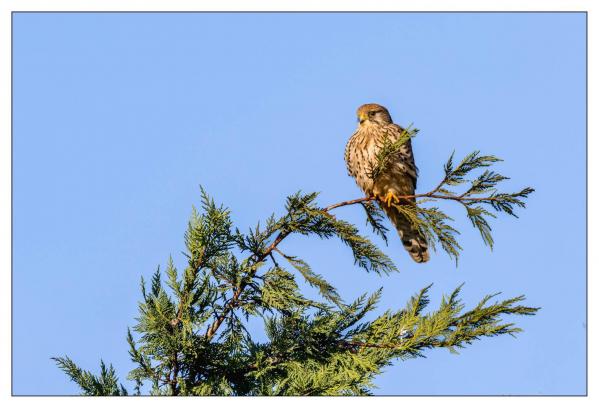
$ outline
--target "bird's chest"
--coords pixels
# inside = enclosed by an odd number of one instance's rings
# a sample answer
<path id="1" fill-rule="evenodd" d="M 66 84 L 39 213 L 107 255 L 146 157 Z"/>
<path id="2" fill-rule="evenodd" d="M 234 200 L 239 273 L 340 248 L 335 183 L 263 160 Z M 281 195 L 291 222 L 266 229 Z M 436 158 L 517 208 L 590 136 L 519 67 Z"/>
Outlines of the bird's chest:
<path id="1" fill-rule="evenodd" d="M 359 187 L 368 194 L 371 194 L 373 190 L 373 181 L 370 176 L 373 168 L 377 162 L 376 156 L 380 148 L 382 135 L 375 129 L 365 129 L 355 133 L 348 145 L 348 150 L 346 156 L 349 173 L 354 176 Z"/>

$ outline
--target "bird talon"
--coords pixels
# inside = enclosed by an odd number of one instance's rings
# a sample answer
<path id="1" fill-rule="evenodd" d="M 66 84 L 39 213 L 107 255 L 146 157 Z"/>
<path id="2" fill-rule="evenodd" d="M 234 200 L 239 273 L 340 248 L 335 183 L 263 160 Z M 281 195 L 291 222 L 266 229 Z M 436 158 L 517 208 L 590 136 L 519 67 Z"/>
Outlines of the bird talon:
<path id="1" fill-rule="evenodd" d="M 391 206 L 393 203 L 397 203 L 399 202 L 399 198 L 392 192 L 389 192 L 384 196 L 383 201 L 385 202 L 387 206 Z"/>

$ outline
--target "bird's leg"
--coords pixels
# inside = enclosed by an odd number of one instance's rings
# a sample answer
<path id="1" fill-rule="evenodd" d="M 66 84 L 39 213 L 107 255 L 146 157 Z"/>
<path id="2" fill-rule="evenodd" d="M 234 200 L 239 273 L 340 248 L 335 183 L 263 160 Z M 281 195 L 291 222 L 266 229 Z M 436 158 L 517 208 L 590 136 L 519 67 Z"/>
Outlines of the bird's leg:
<path id="1" fill-rule="evenodd" d="M 388 205 L 386 206 L 391 206 L 393 202 L 394 203 L 399 203 L 400 199 L 395 195 L 393 191 L 389 191 L 383 198 L 383 202 L 384 202 Z"/>

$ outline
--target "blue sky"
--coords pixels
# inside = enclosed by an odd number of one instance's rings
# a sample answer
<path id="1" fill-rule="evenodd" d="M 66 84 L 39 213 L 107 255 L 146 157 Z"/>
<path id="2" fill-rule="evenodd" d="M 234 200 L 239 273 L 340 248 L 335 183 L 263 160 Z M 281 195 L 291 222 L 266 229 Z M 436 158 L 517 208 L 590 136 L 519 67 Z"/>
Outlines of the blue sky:
<path id="1" fill-rule="evenodd" d="M 585 14 L 443 14 L 15 14 L 13 36 L 13 394 L 73 394 L 79 391 L 55 366 L 49 357 L 67 354 L 84 368 L 97 371 L 100 358 L 113 364 L 123 382 L 131 368 L 125 340 L 126 328 L 135 324 L 140 276 L 148 277 L 171 256 L 182 266 L 183 235 L 192 205 L 199 205 L 199 185 L 231 209 L 236 223 L 243 230 L 283 208 L 285 197 L 298 190 L 319 191 L 322 205 L 362 196 L 346 173 L 342 150 L 356 125 L 355 108 L 374 101 L 387 106 L 396 122 L 422 129 L 413 143 L 420 174 L 419 192 L 427 191 L 441 179 L 442 165 L 454 149 L 458 157 L 477 149 L 505 159 L 496 168 L 511 178 L 504 187 L 513 191 L 530 184 L 537 190 L 518 219 L 500 217 L 492 223 L 496 246 L 491 252 L 455 204 L 442 207 L 455 218 L 464 250 L 457 268 L 445 253 L 436 253 L 425 266 L 413 263 L 394 235 L 386 249 L 402 272 L 381 278 L 354 268 L 348 249 L 338 242 L 291 237 L 282 246 L 288 253 L 301 256 L 335 285 L 347 300 L 384 286 L 381 310 L 402 307 L 413 293 L 432 282 L 431 306 L 438 305 L 441 296 L 465 281 L 462 297 L 470 307 L 486 294 L 502 291 L 505 298 L 525 294 L 529 305 L 543 307 L 537 316 L 514 319 L 525 331 L 515 339 L 508 336 L 481 340 L 454 356 L 444 349 L 427 352 L 428 358 L 398 362 L 377 379 L 377 394 L 584 394 L 586 389 L 585 176 Z M 360 208 L 339 208 L 338 216 L 364 226 Z"/>

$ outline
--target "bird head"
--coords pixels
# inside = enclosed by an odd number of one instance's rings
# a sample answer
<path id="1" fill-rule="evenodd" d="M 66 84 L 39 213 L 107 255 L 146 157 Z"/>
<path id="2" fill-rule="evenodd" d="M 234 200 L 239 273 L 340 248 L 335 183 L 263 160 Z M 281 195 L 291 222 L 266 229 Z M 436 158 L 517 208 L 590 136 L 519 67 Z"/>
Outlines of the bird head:
<path id="1" fill-rule="evenodd" d="M 386 125 L 392 123 L 391 117 L 387 109 L 381 105 L 375 104 L 364 104 L 358 108 L 357 113 L 358 121 L 361 127 L 366 124 L 371 124 Z"/>

